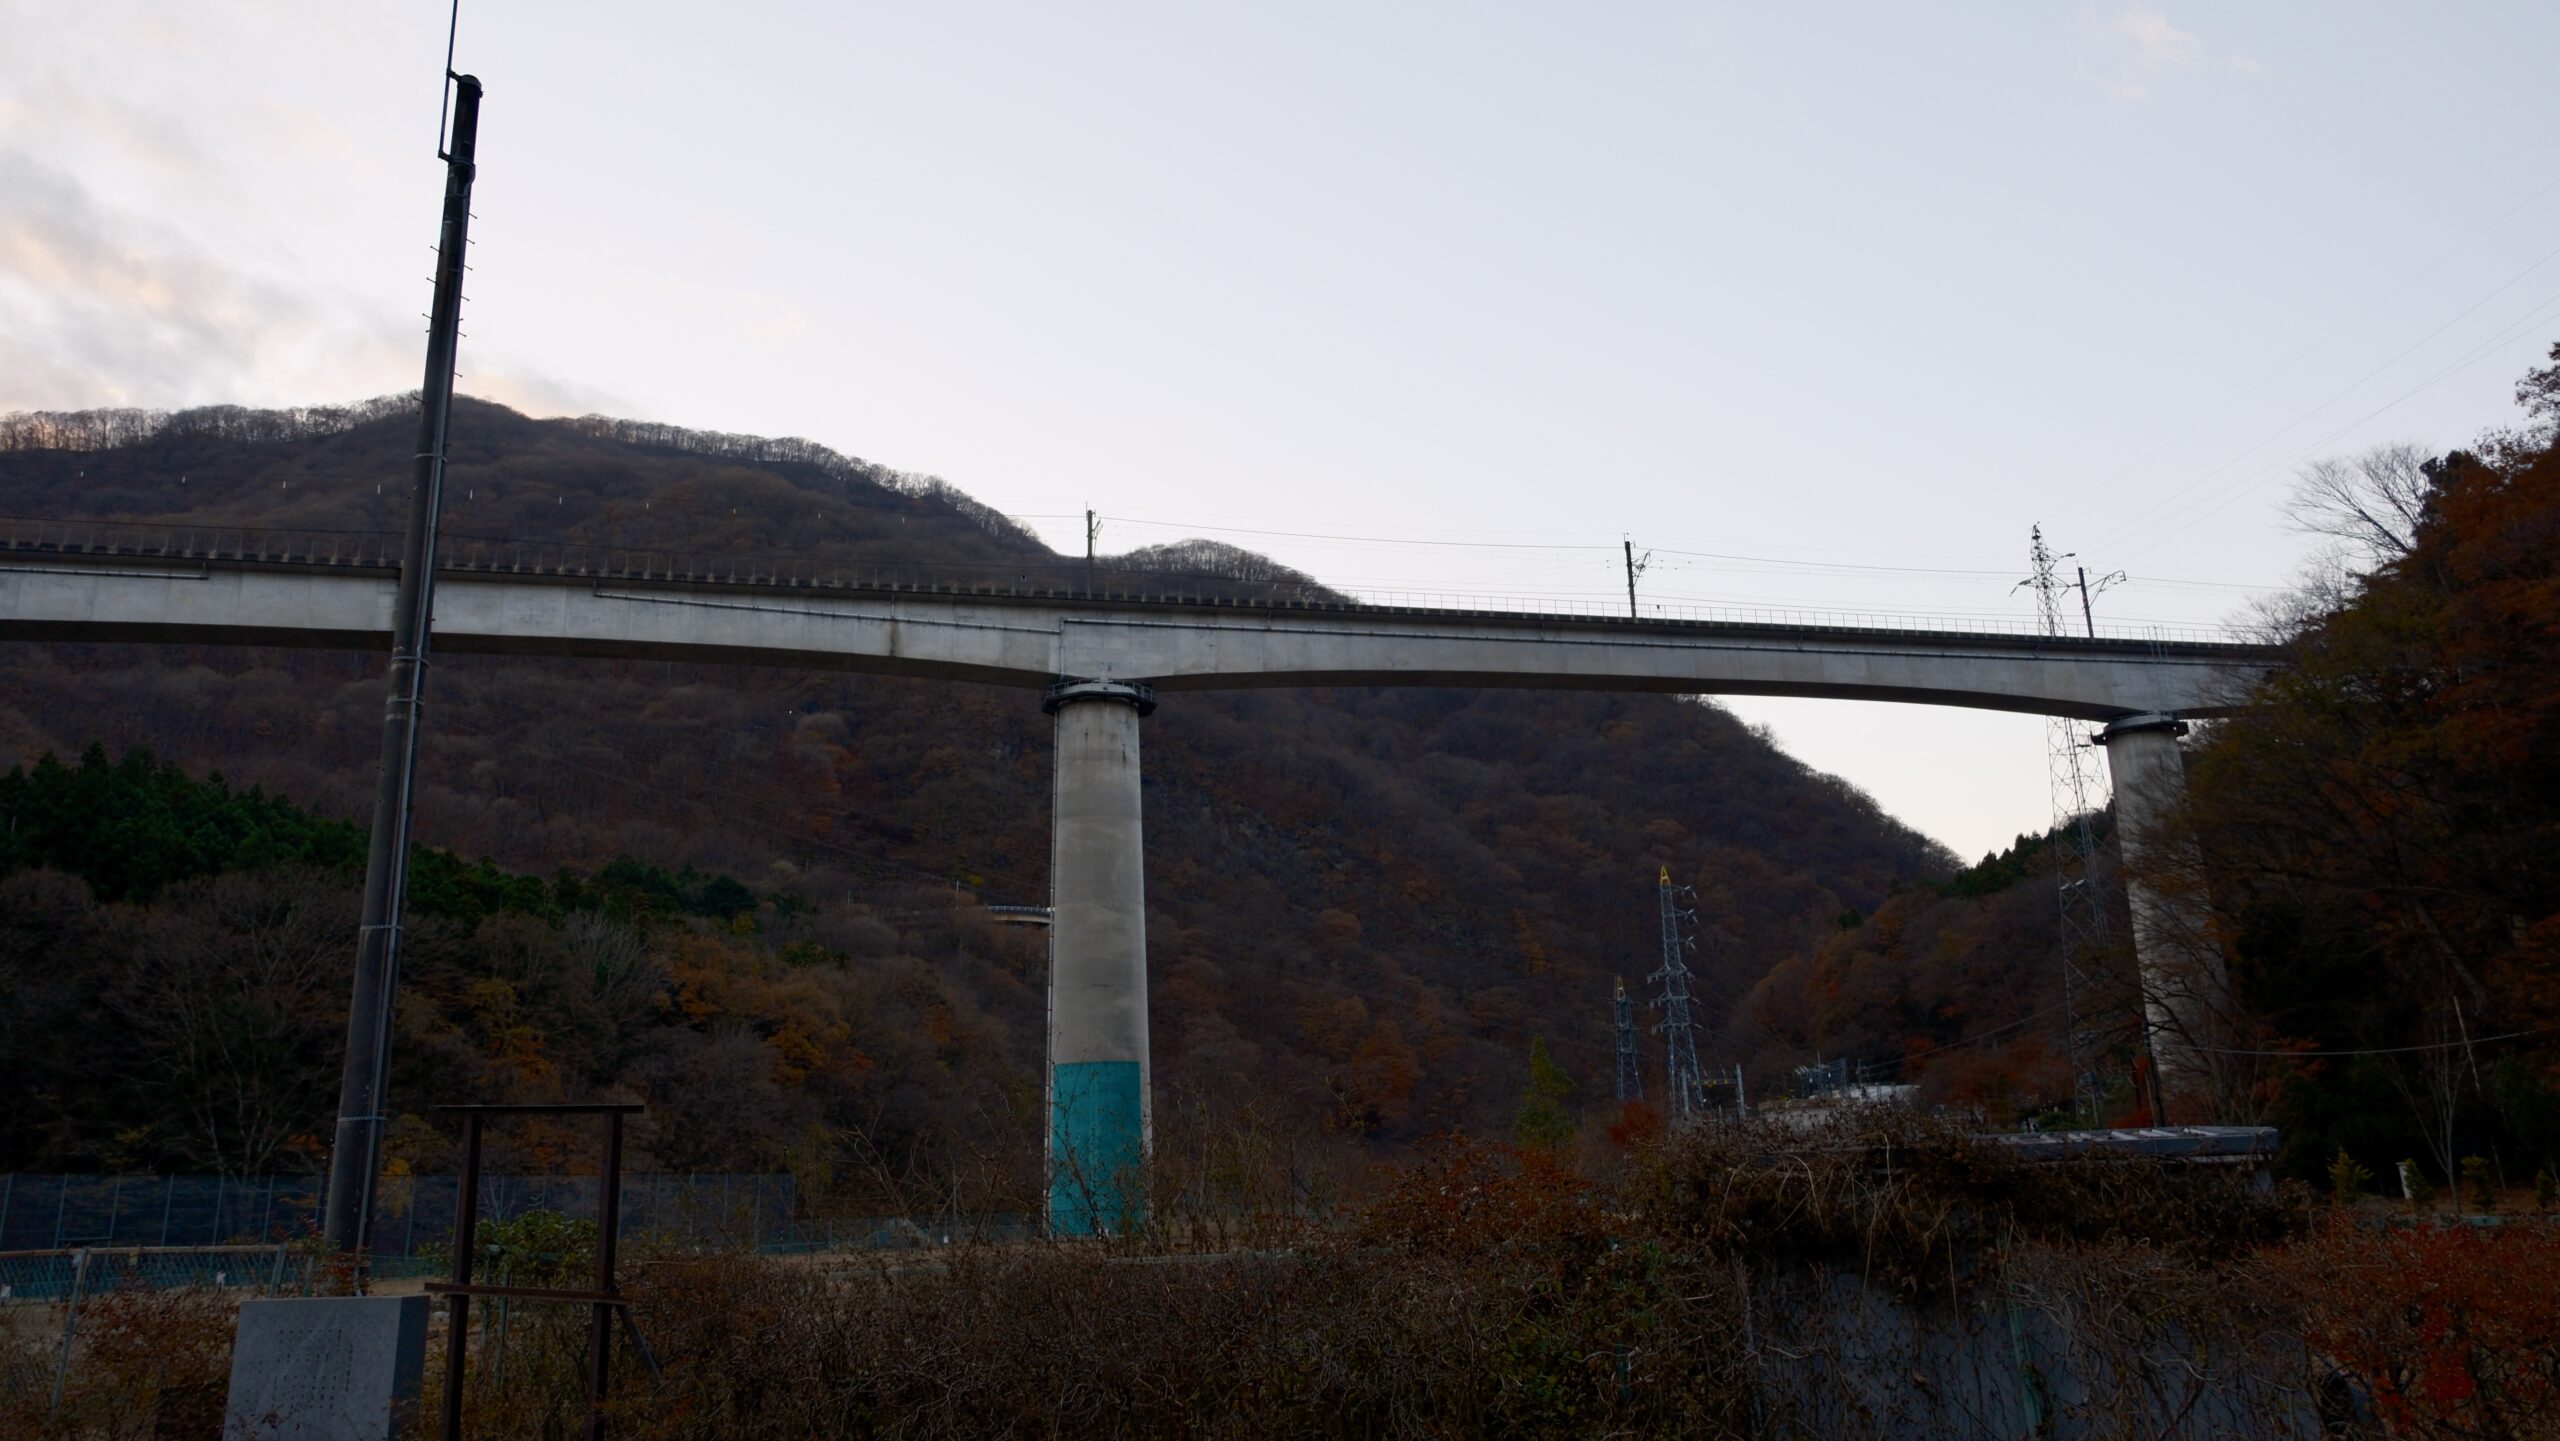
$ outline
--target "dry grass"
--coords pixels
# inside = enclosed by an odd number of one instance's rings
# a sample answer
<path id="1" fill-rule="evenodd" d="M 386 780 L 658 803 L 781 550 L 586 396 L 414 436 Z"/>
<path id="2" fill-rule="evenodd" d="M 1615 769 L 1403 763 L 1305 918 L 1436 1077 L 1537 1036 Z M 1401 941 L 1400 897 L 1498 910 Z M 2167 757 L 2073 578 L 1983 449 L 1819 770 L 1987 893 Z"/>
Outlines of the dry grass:
<path id="1" fill-rule="evenodd" d="M 733 1254 L 657 1255 L 630 1268 L 637 1318 L 663 1373 L 618 1355 L 614 1432 L 634 1438 L 1757 1436 L 2276 1436 L 2537 1437 L 2555 1434 L 2560 1231 L 2539 1223 L 2457 1234 L 2328 1221 L 2222 1174 L 2102 1161 L 2024 1168 L 1945 1131 L 1909 1124 L 1817 1140 L 1736 1130 L 1682 1137 L 1589 1175 L 1546 1155 L 1455 1143 L 1334 1216 L 1312 1220 L 1299 1200 L 1256 1214 L 1230 1187 L 1210 1214 L 1166 1201 L 1149 1232 L 1100 1243 L 967 1243 L 921 1252 L 780 1261 Z M 144 1345 L 100 1340 L 84 1355 L 77 1403 L 54 1428 L 10 1405 L 0 1437 L 213 1435 L 176 1410 L 220 1372 L 222 1323 L 174 1295 L 127 1330 Z M 578 1420 L 583 1311 L 523 1307 L 473 1344 L 472 1435 L 567 1435 Z"/>

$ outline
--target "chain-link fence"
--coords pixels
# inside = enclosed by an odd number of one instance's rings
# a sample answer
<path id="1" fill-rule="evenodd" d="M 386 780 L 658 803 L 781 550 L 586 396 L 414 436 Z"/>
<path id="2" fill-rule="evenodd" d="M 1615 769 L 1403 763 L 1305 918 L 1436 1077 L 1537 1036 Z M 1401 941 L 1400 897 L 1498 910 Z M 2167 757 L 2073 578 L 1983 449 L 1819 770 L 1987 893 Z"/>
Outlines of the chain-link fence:
<path id="1" fill-rule="evenodd" d="M 0 1174 L 0 1253 L 67 1253 L 82 1247 L 125 1251 L 265 1245 L 309 1235 L 316 1227 L 321 1184 L 317 1177 L 127 1176 Z M 756 1247 L 793 1235 L 797 1190 L 789 1174 L 680 1175 L 639 1173 L 622 1179 L 620 1232 L 624 1237 L 664 1236 L 690 1243 Z M 370 1237 L 377 1266 L 440 1254 L 450 1243 L 458 1193 L 456 1177 L 385 1177 L 378 1191 Z M 598 1177 L 491 1176 L 480 1179 L 480 1215 L 501 1222 L 537 1209 L 590 1220 L 598 1214 L 601 1184 Z"/>
<path id="2" fill-rule="evenodd" d="M 63 1294 L 68 1256 L 81 1248 L 144 1256 L 217 1255 L 310 1237 L 317 1228 L 319 1181 L 305 1177 L 105 1176 L 0 1173 L 0 1289 L 0 1300 L 56 1297 Z M 620 1233 L 627 1242 L 652 1239 L 780 1254 L 938 1246 L 965 1240 L 1020 1240 L 1037 1234 L 1031 1215 L 795 1217 L 799 1196 L 791 1175 L 746 1173 L 717 1175 L 637 1174 L 623 1178 Z M 455 1177 L 387 1177 L 381 1182 L 371 1234 L 376 1275 L 413 1273 L 448 1256 L 457 1196 Z M 597 1177 L 484 1176 L 479 1211 L 485 1222 L 502 1222 L 538 1210 L 589 1220 L 597 1216 L 600 1182 Z M 151 1263 L 175 1285 L 201 1280 L 168 1261 Z"/>
<path id="3" fill-rule="evenodd" d="M 223 1304 L 248 1295 L 308 1294 L 313 1277 L 314 1250 L 281 1242 L 261 1244 L 186 1246 L 77 1247 L 0 1253 L 0 1303 L 11 1303 L 0 1319 L 23 1331 L 32 1326 L 48 1330 L 41 1347 L 8 1346 L 9 1374 L 0 1377 L 0 1396 L 11 1406 L 29 1407 L 40 1397 L 48 1416 L 63 1406 L 65 1388 L 83 1344 L 82 1325 L 104 1313 L 113 1317 L 120 1297 L 188 1288 L 224 1298 Z"/>
<path id="4" fill-rule="evenodd" d="M 891 1216 L 815 1218 L 799 1220 L 756 1238 L 755 1249 L 767 1254 L 796 1254 L 864 1250 L 888 1250 L 949 1245 L 963 1241 L 982 1242 L 1026 1241 L 1039 1235 L 1035 1219 L 1029 1214 L 994 1214 L 953 1218 Z"/>
<path id="5" fill-rule="evenodd" d="M 0 1252 L 0 1301 L 56 1301 L 105 1292 L 199 1286 L 225 1290 L 253 1289 L 262 1294 L 281 1294 L 303 1288 L 308 1282 L 308 1253 L 280 1240 L 272 1243 L 195 1246 L 78 1247 Z"/>

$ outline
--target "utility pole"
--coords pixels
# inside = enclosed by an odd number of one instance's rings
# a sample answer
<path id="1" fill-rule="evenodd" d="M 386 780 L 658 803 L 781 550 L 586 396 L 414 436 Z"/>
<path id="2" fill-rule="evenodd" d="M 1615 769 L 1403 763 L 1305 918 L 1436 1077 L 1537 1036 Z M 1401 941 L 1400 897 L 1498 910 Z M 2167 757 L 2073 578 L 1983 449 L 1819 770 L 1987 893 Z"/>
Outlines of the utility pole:
<path id="1" fill-rule="evenodd" d="M 2088 638 L 2095 639 L 2092 597 L 2094 593 L 2101 593 L 2108 588 L 2127 579 L 2126 573 L 2120 570 L 2100 578 L 2093 589 L 2084 567 L 2076 567 L 2078 579 L 2077 585 L 2084 617 L 2084 627 Z"/>
<path id="2" fill-rule="evenodd" d="M 1085 538 L 1086 542 L 1085 565 L 1088 592 L 1092 589 L 1099 526 L 1095 511 L 1088 507 L 1085 512 Z"/>
<path id="3" fill-rule="evenodd" d="M 1633 554 L 1631 537 L 1623 540 L 1630 619 L 1638 619 L 1636 581 L 1644 567 Z"/>
<path id="4" fill-rule="evenodd" d="M 1686 954 L 1693 944 L 1682 932 L 1681 923 L 1688 915 L 1678 909 L 1676 889 L 1664 865 L 1658 879 L 1662 965 L 1650 978 L 1664 987 L 1653 1003 L 1663 1016 L 1654 1029 L 1665 1036 L 1667 1110 L 1674 1121 L 1694 1119 L 1702 1094 L 1702 1078 L 1697 1057 Z"/>
<path id="5" fill-rule="evenodd" d="M 1633 1011 L 1633 1003 L 1621 978 L 1617 981 L 1614 1002 L 1614 1023 L 1617 1065 L 1616 1098 L 1620 1103 L 1642 1100 L 1642 1094 L 1637 1032 Z"/>
<path id="6" fill-rule="evenodd" d="M 446 78 L 454 97 L 450 144 L 437 152 L 448 166 L 403 561 L 393 615 L 386 709 L 339 1106 L 325 1200 L 323 1234 L 328 1251 L 363 1266 L 385 1118 L 385 1096 L 407 877 L 418 729 L 432 613 L 437 536 L 452 398 L 482 85 L 475 77 L 452 72 L 450 42 Z"/>

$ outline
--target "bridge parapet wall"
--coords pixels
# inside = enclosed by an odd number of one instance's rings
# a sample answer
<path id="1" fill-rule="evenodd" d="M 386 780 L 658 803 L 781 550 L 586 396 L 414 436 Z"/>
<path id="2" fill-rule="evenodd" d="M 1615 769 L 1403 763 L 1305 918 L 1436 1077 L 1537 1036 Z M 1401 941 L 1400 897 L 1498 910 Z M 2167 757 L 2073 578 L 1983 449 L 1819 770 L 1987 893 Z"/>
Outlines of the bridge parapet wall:
<path id="1" fill-rule="evenodd" d="M 948 585 L 629 568 L 599 571 L 544 558 L 450 553 L 439 579 L 435 644 L 445 652 L 642 658 L 875 671 L 1034 688 L 1064 677 L 1145 681 L 1167 691 L 1265 686 L 1428 685 L 1787 695 L 1918 702 L 2109 719 L 2138 713 L 2217 714 L 2240 705 L 2247 683 L 2277 658 L 2263 647 L 2150 639 L 2080 639 L 1860 627 L 1592 617 L 1220 597 L 1078 593 L 1024 585 Z M 0 638 L 367 647 L 385 643 L 394 570 L 366 545 L 95 546 L 64 538 L 0 536 Z"/>

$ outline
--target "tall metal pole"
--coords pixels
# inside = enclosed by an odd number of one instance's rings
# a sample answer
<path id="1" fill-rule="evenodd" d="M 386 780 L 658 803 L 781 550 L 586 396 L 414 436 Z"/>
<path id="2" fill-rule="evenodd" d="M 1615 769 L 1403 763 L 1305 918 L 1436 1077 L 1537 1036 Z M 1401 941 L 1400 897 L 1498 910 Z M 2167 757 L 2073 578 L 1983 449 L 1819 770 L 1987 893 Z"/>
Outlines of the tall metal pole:
<path id="1" fill-rule="evenodd" d="M 2075 1110 L 2084 1122 L 2094 1122 L 2106 1081 L 2099 1071 L 2103 1029 L 2111 1029 L 2115 1019 L 2103 1013 L 2119 1009 L 2098 993 L 2102 982 L 2122 970 L 2107 896 L 2098 871 L 2098 842 L 2092 825 L 2098 785 L 2085 760 L 2087 746 L 2077 721 L 2056 715 L 2048 720 L 2048 756 L 2053 806 L 2058 908 L 2058 942 L 2063 957 L 2069 1052 L 2074 1076 Z M 2059 560 L 2072 557 L 2051 552 L 2038 527 L 2031 527 L 2031 577 L 2022 584 L 2036 591 L 2040 633 L 2052 638 L 2068 635 L 2065 591 L 2079 590 L 2086 633 L 2095 637 L 2091 590 L 2084 567 L 2075 567 L 2076 585 L 2059 579 Z M 2154 1124 L 2160 1124 L 2159 1092 L 2152 1066 L 2138 1063 L 2135 1079 Z M 2136 1047 L 2144 1058 L 2151 1053 L 2147 1014 L 2137 1020 Z M 2075 856 L 2081 867 L 2077 880 L 2069 872 Z"/>
<path id="2" fill-rule="evenodd" d="M 452 397 L 481 84 L 467 75 L 453 77 L 455 105 L 425 369 L 411 499 L 399 586 L 392 616 L 392 645 L 377 794 L 368 853 L 359 947 L 350 1006 L 341 1095 L 324 1208 L 323 1238 L 331 1254 L 363 1256 L 379 1162 L 392 1016 L 405 900 L 419 716 L 427 660 L 438 525 Z"/>
<path id="3" fill-rule="evenodd" d="M 1681 929 L 1686 915 L 1677 905 L 1678 891 L 1664 865 L 1658 880 L 1662 966 L 1647 979 L 1661 983 L 1664 991 L 1653 1001 L 1663 1018 L 1654 1028 L 1666 1038 L 1666 1112 L 1675 1123 L 1694 1118 L 1702 1101 L 1703 1079 L 1697 1059 L 1686 953 L 1693 944 Z"/>
<path id="4" fill-rule="evenodd" d="M 1625 559 L 1626 578 L 1631 619 L 1638 618 L 1636 585 L 1637 567 L 1632 552 L 1632 542 L 1630 537 L 1622 542 Z"/>
<path id="5" fill-rule="evenodd" d="M 1616 986 L 1613 1015 L 1617 1065 L 1616 1100 L 1623 1102 L 1642 1100 L 1642 1091 L 1637 1029 L 1634 1017 L 1633 1002 L 1620 979 Z"/>

